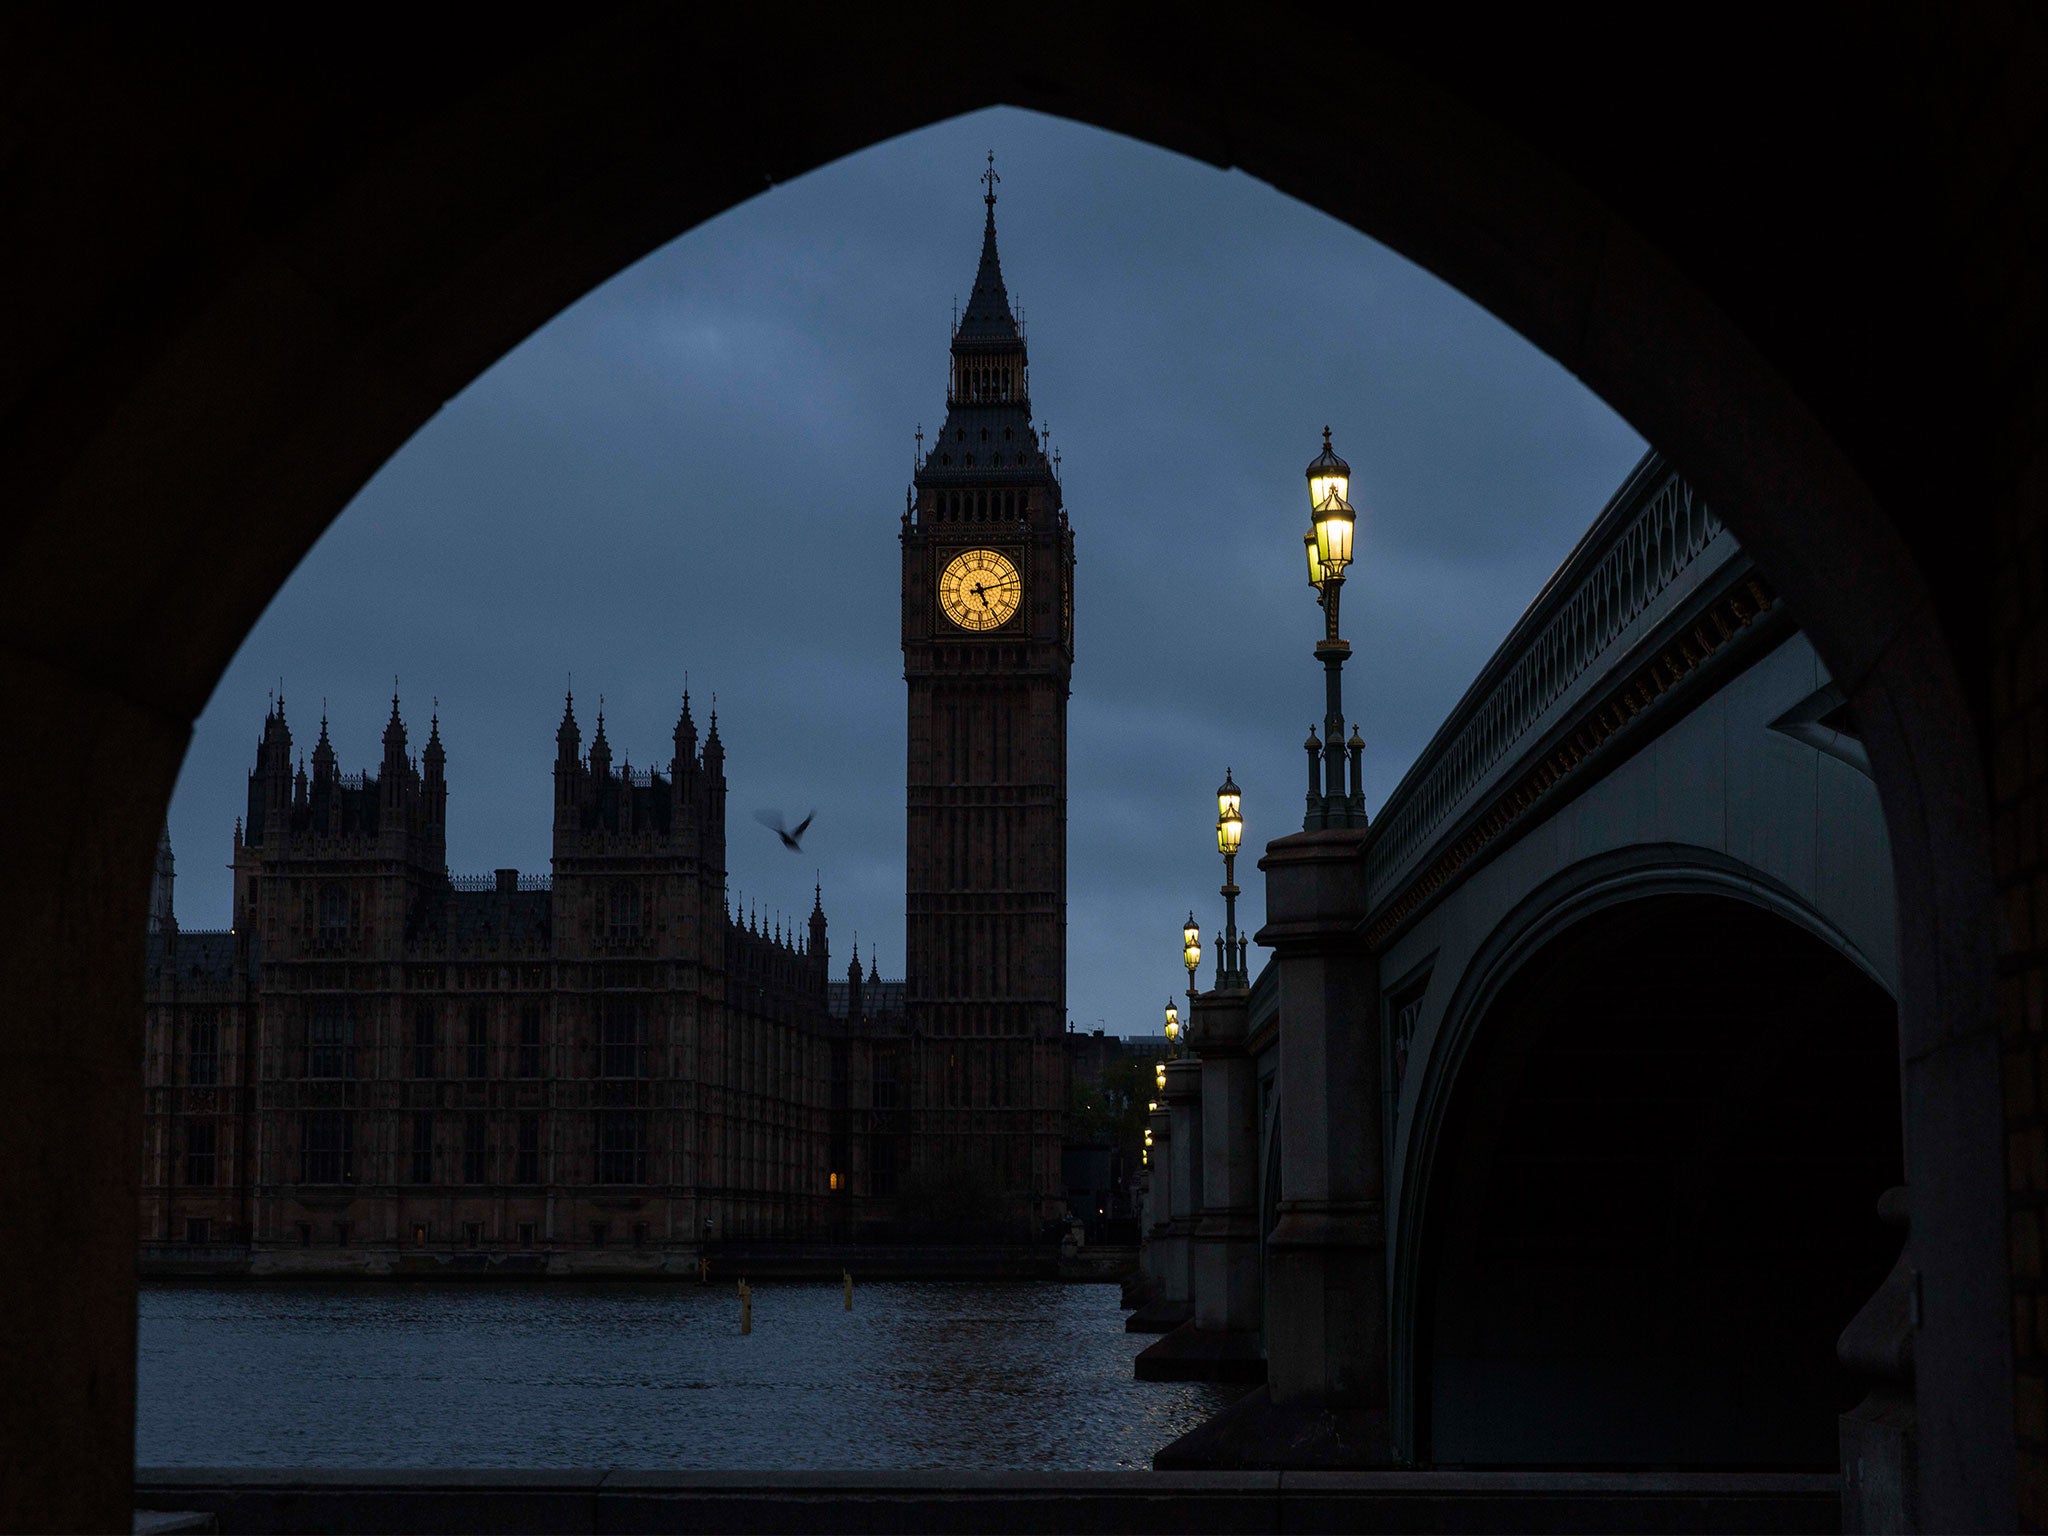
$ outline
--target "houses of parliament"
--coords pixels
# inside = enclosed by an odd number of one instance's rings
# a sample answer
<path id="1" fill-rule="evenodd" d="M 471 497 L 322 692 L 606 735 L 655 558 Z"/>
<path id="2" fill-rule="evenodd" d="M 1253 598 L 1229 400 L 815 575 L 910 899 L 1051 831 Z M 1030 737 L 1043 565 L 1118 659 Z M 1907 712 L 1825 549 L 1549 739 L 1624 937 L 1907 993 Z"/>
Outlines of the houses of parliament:
<path id="1" fill-rule="evenodd" d="M 571 697 L 556 731 L 551 872 L 452 878 L 447 867 L 447 755 L 435 717 L 416 753 L 395 696 L 375 770 L 344 773 L 324 719 L 309 759 L 297 758 L 282 698 L 266 712 L 233 842 L 232 928 L 187 932 L 177 923 L 169 836 L 160 845 L 147 934 L 141 1242 L 146 1255 L 210 1254 L 264 1273 L 484 1266 L 560 1273 L 693 1267 L 709 1246 L 754 1240 L 999 1242 L 1029 1239 L 1059 1212 L 1068 1079 L 1065 1045 L 1066 715 L 1073 646 L 1073 542 L 1055 469 L 1031 424 L 1027 351 L 998 262 L 991 169 L 980 267 L 951 341 L 945 426 L 920 458 L 901 518 L 903 646 L 908 705 L 905 979 L 885 982 L 855 956 L 834 976 L 821 888 L 802 930 L 764 929 L 728 904 L 725 754 L 714 713 L 701 740 L 685 693 L 666 770 L 615 766 L 600 712 L 586 750 Z"/>

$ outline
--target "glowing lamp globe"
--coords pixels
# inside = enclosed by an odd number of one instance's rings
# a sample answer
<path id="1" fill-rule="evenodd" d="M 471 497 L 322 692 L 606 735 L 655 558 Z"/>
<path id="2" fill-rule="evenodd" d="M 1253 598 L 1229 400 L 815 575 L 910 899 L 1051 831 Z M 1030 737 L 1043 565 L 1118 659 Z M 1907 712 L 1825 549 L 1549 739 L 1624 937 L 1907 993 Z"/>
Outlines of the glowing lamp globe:
<path id="1" fill-rule="evenodd" d="M 1227 856 L 1234 856 L 1242 845 L 1243 825 L 1241 810 L 1241 793 L 1227 769 L 1225 783 L 1216 791 L 1219 814 L 1217 826 L 1219 852 Z"/>
<path id="2" fill-rule="evenodd" d="M 1311 505 L 1313 545 L 1309 552 L 1311 582 L 1319 587 L 1331 577 L 1341 578 L 1345 567 L 1351 563 L 1356 514 L 1348 500 L 1349 466 L 1331 448 L 1326 426 L 1323 451 L 1307 470 Z"/>

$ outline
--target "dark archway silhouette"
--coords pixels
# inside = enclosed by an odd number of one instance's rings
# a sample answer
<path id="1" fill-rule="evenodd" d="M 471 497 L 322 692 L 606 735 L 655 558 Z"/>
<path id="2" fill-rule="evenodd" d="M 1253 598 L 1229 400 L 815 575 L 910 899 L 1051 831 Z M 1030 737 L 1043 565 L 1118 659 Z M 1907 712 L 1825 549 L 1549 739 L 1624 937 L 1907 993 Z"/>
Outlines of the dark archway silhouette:
<path id="1" fill-rule="evenodd" d="M 1895 1260 L 1899 1235 L 1877 1219 L 1877 1197 L 1901 1176 L 1895 1008 L 1889 996 L 1834 948 L 1775 913 L 1724 896 L 1672 895 L 1623 902 L 1583 918 L 1529 959 L 1493 1000 L 1451 1093 L 1426 1220 L 1418 1422 L 1425 1457 L 1446 1464 L 1834 1467 L 1837 1417 L 1862 1394 L 1835 1362 L 1835 1338 Z"/>
<path id="2" fill-rule="evenodd" d="M 1571 369 L 1686 471 L 1772 576 L 1843 687 L 1864 733 L 1892 836 L 1900 913 L 1902 1074 L 1915 1259 L 1928 1301 L 1920 1337 L 1924 1519 L 1999 1528 L 2014 1518 L 2012 1255 L 2009 1240 L 1993 965 L 2003 963 L 2016 1039 L 2044 1033 L 2022 1000 L 2048 969 L 2028 903 L 2043 856 L 2021 825 L 2048 765 L 2025 746 L 2048 670 L 2020 663 L 2048 597 L 2020 574 L 2041 564 L 2043 275 L 2033 203 L 2045 128 L 2027 41 L 2040 22 L 1986 5 L 1792 16 L 1759 6 L 1615 28 L 1537 13 L 1496 19 L 1478 47 L 1463 16 L 1361 12 L 1305 30 L 1250 9 L 1005 11 L 592 7 L 529 29 L 412 17 L 402 34 L 337 27 L 310 45 L 178 14 L 114 35 L 47 6 L 7 22 L 8 345 L 0 351 L 7 551 L 0 584 L 8 820 L 0 948 L 14 990 L 0 1128 L 1 1219 L 24 1261 L 4 1281 L 0 1355 L 37 1388 L 0 1406 L 10 1464 L 0 1523 L 107 1526 L 123 1521 L 132 1429 L 139 960 L 150 853 L 192 718 L 265 602 L 358 486 L 439 404 L 554 311 L 637 256 L 777 180 L 948 114 L 1002 102 L 1054 112 L 1249 172 L 1385 241 L 1458 286 Z M 2034 1231 L 2044 1192 L 2020 1191 L 2012 1232 Z M 2023 1100 L 2012 1125 L 2036 1135 L 2040 1107 Z M 2028 1335 L 2029 1392 L 2048 1360 Z"/>

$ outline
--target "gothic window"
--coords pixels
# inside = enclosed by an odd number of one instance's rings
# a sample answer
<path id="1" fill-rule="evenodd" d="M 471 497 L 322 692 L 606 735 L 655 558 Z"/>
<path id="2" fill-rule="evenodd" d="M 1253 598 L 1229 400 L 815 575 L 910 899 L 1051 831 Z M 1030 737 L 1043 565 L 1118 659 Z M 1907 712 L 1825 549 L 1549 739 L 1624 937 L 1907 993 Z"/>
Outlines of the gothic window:
<path id="1" fill-rule="evenodd" d="M 540 1118 L 538 1112 L 525 1111 L 520 1113 L 517 1129 L 517 1156 L 515 1181 L 521 1184 L 532 1185 L 540 1183 Z"/>
<path id="2" fill-rule="evenodd" d="M 463 1157 L 463 1182 L 467 1184 L 480 1184 L 486 1182 L 486 1144 L 487 1124 L 485 1111 L 475 1110 L 466 1113 L 464 1120 Z"/>
<path id="3" fill-rule="evenodd" d="M 346 940 L 349 923 L 350 904 L 347 891 L 339 883 L 327 882 L 320 887 L 318 902 L 318 940 L 324 946 L 339 946 Z"/>
<path id="4" fill-rule="evenodd" d="M 312 998 L 308 1022 L 306 1076 L 316 1078 L 345 1078 L 351 1075 L 352 1025 L 348 997 L 340 995 L 326 995 Z"/>
<path id="5" fill-rule="evenodd" d="M 474 1080 L 488 1077 L 488 1021 L 486 1007 L 482 1000 L 471 1000 L 467 1009 L 465 1048 L 465 1076 Z"/>
<path id="6" fill-rule="evenodd" d="M 434 1112 L 429 1109 L 414 1112 L 411 1131 L 410 1168 L 410 1182 L 417 1184 L 430 1184 L 434 1182 Z"/>
<path id="7" fill-rule="evenodd" d="M 892 1137 L 877 1136 L 871 1139 L 869 1158 L 870 1188 L 876 1196 L 894 1196 L 897 1186 L 896 1144 Z"/>
<path id="8" fill-rule="evenodd" d="M 542 1073 L 542 1017 L 540 1004 L 529 1002 L 523 1006 L 520 1018 L 520 1032 L 518 1062 L 518 1075 L 522 1078 L 538 1078 Z"/>
<path id="9" fill-rule="evenodd" d="M 875 1053 L 872 1064 L 872 1106 L 877 1109 L 894 1109 L 898 1103 L 898 1068 L 897 1053 L 893 1050 L 882 1050 Z"/>
<path id="10" fill-rule="evenodd" d="M 216 1181 L 216 1124 L 209 1120 L 194 1120 L 187 1123 L 186 1132 L 185 1183 L 190 1187 L 212 1188 Z"/>
<path id="11" fill-rule="evenodd" d="M 436 1074 L 436 1031 L 435 1008 L 433 1003 L 423 1001 L 415 1004 L 413 1015 L 413 1065 L 412 1076 L 419 1079 L 433 1078 Z"/>
<path id="12" fill-rule="evenodd" d="M 644 1182 L 644 1149 L 642 1120 L 638 1110 L 614 1108 L 598 1111 L 597 1182 L 605 1184 L 632 1184 Z"/>
<path id="13" fill-rule="evenodd" d="M 211 1010 L 198 1010 L 190 1016 L 188 1027 L 186 1082 L 193 1086 L 214 1086 L 218 1080 L 218 1015 Z"/>
<path id="14" fill-rule="evenodd" d="M 641 902 L 639 888 L 634 884 L 622 883 L 612 888 L 607 915 L 607 942 L 616 945 L 638 944 L 641 936 Z"/>
<path id="15" fill-rule="evenodd" d="M 339 1184 L 353 1181 L 353 1126 L 347 1109 L 322 1109 L 303 1111 L 301 1130 L 301 1181 L 310 1184 Z"/>
<path id="16" fill-rule="evenodd" d="M 607 998 L 602 1000 L 600 1018 L 600 1075 L 609 1078 L 633 1078 L 642 1075 L 643 1012 L 640 1000 L 631 998 Z"/>

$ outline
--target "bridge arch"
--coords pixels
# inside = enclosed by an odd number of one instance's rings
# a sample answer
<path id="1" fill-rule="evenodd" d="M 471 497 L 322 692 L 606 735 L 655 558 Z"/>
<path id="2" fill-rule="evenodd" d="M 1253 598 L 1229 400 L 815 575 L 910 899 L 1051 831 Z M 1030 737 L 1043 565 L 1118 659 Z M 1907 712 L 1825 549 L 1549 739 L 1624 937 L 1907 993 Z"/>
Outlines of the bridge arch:
<path id="1" fill-rule="evenodd" d="M 1401 1445 L 1433 1461 L 1678 1461 L 1678 1423 L 1705 1462 L 1829 1464 L 1836 1411 L 1832 1342 L 1896 1256 L 1897 1240 L 1876 1221 L 1876 1196 L 1900 1176 L 1894 980 L 1838 926 L 1784 886 L 1705 849 L 1651 846 L 1591 860 L 1560 875 L 1503 919 L 1460 979 L 1418 1084 L 1399 1194 L 1391 1293 L 1394 1406 Z M 1690 1193 L 1629 1233 L 1609 1258 L 1663 1250 L 1658 1279 L 1683 1291 L 1686 1271 L 1672 1268 L 1673 1243 L 1693 1264 L 1720 1268 L 1723 1291 L 1695 1291 L 1688 1325 L 1715 1333 L 1715 1363 L 1685 1380 L 1686 1349 L 1631 1383 L 1614 1358 L 1572 1357 L 1570 1341 L 1600 1334 L 1640 1358 L 1671 1343 L 1681 1303 L 1668 1296 L 1662 1318 L 1617 1311 L 1643 1282 L 1576 1314 L 1569 1309 L 1601 1284 L 1599 1265 L 1578 1269 L 1576 1284 L 1544 1292 L 1560 1254 L 1536 1239 L 1529 1273 L 1506 1282 L 1501 1251 L 1484 1262 L 1486 1224 L 1529 1216 L 1552 1191 L 1525 1187 L 1504 1205 L 1499 1188 L 1559 1149 L 1509 1143 L 1542 1115 L 1538 1101 L 1558 1087 L 1558 1064 L 1576 1049 L 1582 1070 L 1568 1091 L 1583 1098 L 1561 1140 L 1587 1137 L 1624 1100 L 1638 1105 L 1672 1088 L 1616 1068 L 1604 1082 L 1582 1073 L 1620 1024 L 1612 989 L 1633 985 L 1691 1023 L 1686 1044 L 1660 1043 L 1701 1075 L 1677 1095 L 1697 1121 L 1742 1120 L 1809 1183 L 1786 1182 L 1781 1205 L 1725 1198 L 1741 1173 L 1742 1149 L 1721 1148 L 1721 1161 L 1655 1138 L 1681 1125 L 1629 1127 L 1642 1141 L 1632 1153 L 1575 1145 L 1586 1200 L 1602 1219 L 1623 1222 L 1642 1211 L 1601 1202 L 1616 1168 L 1651 1180 L 1683 1160 Z M 1811 988 L 1822 1001 L 1804 1027 L 1851 1068 L 1823 1088 L 1849 1142 L 1817 1161 L 1771 1091 L 1726 1072 L 1754 1042 L 1746 1022 L 1786 1009 L 1785 988 Z M 1782 1301 L 1804 1332 L 1793 1341 L 1727 1336 L 1743 1303 L 1751 1331 L 1759 1327 L 1755 1268 L 1687 1249 L 1681 1232 L 1712 1222 L 1730 1244 L 1778 1242 L 1788 1221 L 1795 1233 L 1826 1226 L 1840 1261 L 1830 1265 L 1781 1242 L 1770 1261 L 1791 1275 Z M 1540 1292 L 1545 1307 L 1520 1339 L 1498 1323 Z M 1561 1040 L 1566 980 L 1578 990 L 1580 1047 Z M 1716 963 L 1673 988 L 1668 968 L 1697 960 L 1704 948 Z M 1743 1023 L 1714 1008 L 1747 989 L 1754 995 Z M 1563 1415 L 1560 1382 L 1592 1409 L 1577 1422 Z M 1815 1195 L 1823 1165 L 1849 1176 Z M 1526 1415 L 1498 1412 L 1519 1391 Z M 1794 1189 L 1813 1198 L 1790 1219 Z M 1527 1232 L 1494 1240 L 1507 1251 Z M 1480 1371 L 1488 1347 L 1505 1354 Z"/>
<path id="2" fill-rule="evenodd" d="M 42 810 L 11 836 L 3 955 L 21 1019 L 46 1021 L 0 1089 L 0 1117 L 24 1149 L 73 1148 L 0 1208 L 18 1241 L 54 1257 L 6 1282 L 0 1346 L 47 1389 L 1 1413 L 24 1523 L 118 1524 L 132 1451 L 132 1260 L 140 972 L 106 963 L 106 935 L 141 931 L 151 850 L 193 717 L 263 606 L 353 491 L 447 398 L 555 310 L 652 247 L 778 180 L 941 117 L 1000 102 L 1044 109 L 1252 173 L 1416 258 L 1545 348 L 1685 467 L 1787 596 L 1862 720 L 1894 841 L 1911 1179 L 1944 1192 L 1915 1222 L 1930 1297 L 1921 1370 L 1928 1499 L 1955 1525 L 2011 1524 L 2011 1366 L 1993 958 L 1997 938 L 1982 743 L 1989 741 L 1988 565 L 1946 566 L 1963 506 L 1989 525 L 2017 505 L 2022 464 L 1996 445 L 2022 420 L 1999 349 L 2020 346 L 2030 263 L 1969 267 L 1985 244 L 1970 188 L 2002 186 L 1977 142 L 1955 149 L 1942 108 L 1953 69 L 1977 102 L 2005 51 L 1929 11 L 1926 36 L 1877 20 L 1775 23 L 1767 61 L 1738 21 L 1660 53 L 1653 98 L 1618 116 L 1607 48 L 1543 30 L 1475 52 L 1449 23 L 1372 13 L 1319 28 L 1317 53 L 1348 64 L 1344 90 L 1302 90 L 1299 49 L 1250 12 L 1192 13 L 1169 28 L 1109 17 L 1020 29 L 1006 13 L 922 7 L 863 14 L 855 68 L 837 16 L 630 6 L 598 7 L 533 32 L 420 20 L 399 47 L 367 25 L 284 59 L 252 56 L 249 35 L 146 22 L 115 37 L 31 13 L 12 30 L 15 330 L 6 363 L 10 559 L 0 574 L 0 644 L 14 729 L 65 758 L 62 778 L 25 750 L 5 770 L 9 802 Z M 1874 120 L 1871 182 L 1845 157 L 1816 178 L 1802 152 Z M 1741 128 L 1670 102 L 1743 100 Z M 1894 430 L 1899 400 L 1915 400 L 1917 432 Z M 1754 230 L 1771 230 L 1773 261 L 1752 254 Z"/>

